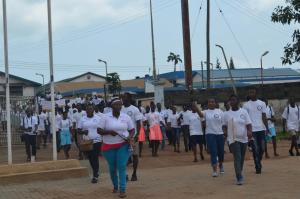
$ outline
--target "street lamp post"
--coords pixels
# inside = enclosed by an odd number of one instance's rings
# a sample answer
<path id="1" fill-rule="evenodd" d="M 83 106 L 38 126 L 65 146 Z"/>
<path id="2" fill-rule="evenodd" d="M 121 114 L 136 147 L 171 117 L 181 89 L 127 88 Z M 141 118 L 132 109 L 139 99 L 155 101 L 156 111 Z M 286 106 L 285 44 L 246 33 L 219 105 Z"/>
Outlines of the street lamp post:
<path id="1" fill-rule="evenodd" d="M 9 70 L 8 51 L 8 47 L 7 28 L 7 21 L 6 4 L 6 0 L 3 0 L 2 2 L 3 14 L 3 28 L 4 48 L 4 56 L 5 66 L 6 94 L 6 107 L 7 131 L 7 140 L 8 160 L 8 164 L 11 165 L 12 165 L 12 152 L 11 133 L 11 114 L 10 109 L 11 111 L 10 102 L 10 91 L 9 74 Z"/>
<path id="2" fill-rule="evenodd" d="M 237 95 L 237 91 L 235 85 L 232 75 L 231 70 L 228 63 L 226 55 L 224 49 L 221 45 L 216 44 L 216 46 L 220 48 L 222 51 L 226 64 L 227 68 L 230 78 L 233 90 L 235 94 L 236 95 Z"/>
<path id="3" fill-rule="evenodd" d="M 36 75 L 42 77 L 43 81 L 43 85 L 44 95 L 46 95 L 45 87 L 44 76 L 43 74 L 37 73 L 36 74 Z"/>
<path id="4" fill-rule="evenodd" d="M 270 52 L 268 51 L 264 52 L 261 56 L 260 62 L 261 66 L 261 86 L 263 87 L 264 84 L 263 79 L 263 57 L 265 56 Z"/>
<path id="5" fill-rule="evenodd" d="M 104 94 L 105 102 L 107 102 L 107 88 L 106 88 L 108 77 L 108 76 L 107 61 L 101 60 L 103 59 L 98 59 L 98 62 L 102 63 L 101 62 L 105 64 L 106 76 L 106 81 L 104 85 Z"/>

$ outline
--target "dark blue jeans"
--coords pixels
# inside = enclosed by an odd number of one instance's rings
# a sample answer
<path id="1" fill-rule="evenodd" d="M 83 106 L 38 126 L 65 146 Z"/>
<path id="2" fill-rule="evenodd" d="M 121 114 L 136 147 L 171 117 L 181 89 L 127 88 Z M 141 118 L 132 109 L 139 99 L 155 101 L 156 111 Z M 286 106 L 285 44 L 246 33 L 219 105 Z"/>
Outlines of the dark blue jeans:
<path id="1" fill-rule="evenodd" d="M 173 145 L 176 146 L 176 143 L 177 145 L 180 144 L 180 128 L 172 128 L 172 135 Z"/>
<path id="2" fill-rule="evenodd" d="M 211 160 L 211 164 L 212 166 L 216 166 L 218 162 L 220 163 L 224 161 L 224 135 L 206 134 L 206 141 L 210 152 Z"/>
<path id="3" fill-rule="evenodd" d="M 250 141 L 250 146 L 252 147 L 253 157 L 255 165 L 256 170 L 260 170 L 262 169 L 262 165 L 261 162 L 265 149 L 265 131 L 259 131 L 257 132 L 253 132 L 253 136 L 254 140 L 252 141 Z"/>

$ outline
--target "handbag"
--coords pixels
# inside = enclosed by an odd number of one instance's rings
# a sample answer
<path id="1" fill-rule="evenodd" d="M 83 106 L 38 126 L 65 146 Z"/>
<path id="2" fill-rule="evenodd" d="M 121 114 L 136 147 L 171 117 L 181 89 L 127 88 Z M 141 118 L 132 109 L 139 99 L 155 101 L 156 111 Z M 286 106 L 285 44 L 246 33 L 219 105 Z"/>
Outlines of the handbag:
<path id="1" fill-rule="evenodd" d="M 79 145 L 79 147 L 80 151 L 85 152 L 89 152 L 93 150 L 93 140 L 82 140 Z"/>

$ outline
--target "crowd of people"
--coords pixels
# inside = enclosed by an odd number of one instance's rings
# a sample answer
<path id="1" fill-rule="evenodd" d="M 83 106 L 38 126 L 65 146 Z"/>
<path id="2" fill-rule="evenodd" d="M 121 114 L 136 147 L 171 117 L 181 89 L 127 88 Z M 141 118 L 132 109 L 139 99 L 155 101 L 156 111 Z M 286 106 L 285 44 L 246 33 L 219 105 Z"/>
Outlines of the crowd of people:
<path id="1" fill-rule="evenodd" d="M 252 152 L 255 165 L 256 174 L 262 174 L 262 161 L 263 157 L 269 158 L 266 145 L 270 140 L 273 146 L 274 156 L 278 156 L 276 139 L 275 116 L 274 109 L 268 104 L 267 100 L 258 100 L 256 89 L 250 89 L 247 102 L 241 105 L 238 96 L 232 94 L 224 104 L 225 110 L 220 109 L 216 99 L 211 98 L 200 109 L 196 102 L 185 105 L 180 113 L 174 105 L 166 105 L 164 110 L 161 105 L 152 102 L 147 106 L 136 105 L 131 95 L 127 92 L 120 98 L 113 98 L 107 103 L 95 97 L 88 100 L 78 97 L 73 104 L 68 104 L 63 108 L 56 108 L 55 114 L 57 146 L 57 152 L 63 151 L 66 159 L 70 158 L 69 152 L 74 140 L 79 159 L 87 158 L 93 171 L 92 183 L 97 183 L 100 175 L 99 166 L 99 156 L 103 156 L 107 161 L 113 188 L 112 193 L 119 193 L 121 198 L 126 197 L 126 183 L 129 179 L 125 171 L 130 162 L 133 166 L 133 172 L 131 176 L 131 181 L 137 181 L 137 173 L 139 158 L 143 156 L 143 151 L 146 146 L 151 148 L 153 158 L 159 157 L 159 153 L 164 151 L 167 144 L 174 147 L 174 153 L 181 153 L 182 148 L 185 152 L 193 151 L 193 162 L 198 162 L 199 159 L 204 160 L 205 149 L 210 155 L 212 171 L 212 177 L 217 177 L 225 173 L 224 162 L 224 149 L 227 144 L 233 156 L 236 181 L 236 185 L 243 185 L 244 181 L 243 168 L 247 147 Z M 22 138 L 26 147 L 27 161 L 35 161 L 37 154 L 37 149 L 47 146 L 47 142 L 51 139 L 51 114 L 41 108 L 37 115 L 31 110 L 26 110 L 26 115 L 21 121 L 21 127 L 23 131 Z M 300 111 L 293 98 L 290 99 L 282 115 L 284 131 L 289 133 L 291 137 L 291 147 L 289 151 L 290 155 L 300 156 L 297 143 L 300 119 Z"/>

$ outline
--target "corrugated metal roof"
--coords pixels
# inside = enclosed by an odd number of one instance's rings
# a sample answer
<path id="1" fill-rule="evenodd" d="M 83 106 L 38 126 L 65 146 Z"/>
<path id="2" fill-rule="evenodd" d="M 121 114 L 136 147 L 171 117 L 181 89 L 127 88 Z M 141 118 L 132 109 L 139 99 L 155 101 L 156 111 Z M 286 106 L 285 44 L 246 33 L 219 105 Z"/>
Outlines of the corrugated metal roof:
<path id="1" fill-rule="evenodd" d="M 178 71 L 174 72 L 170 72 L 158 75 L 159 78 L 163 78 L 169 80 L 179 79 L 183 79 L 185 76 L 185 71 Z M 195 71 L 193 71 L 192 75 L 194 76 L 198 73 Z"/>
<path id="2" fill-rule="evenodd" d="M 300 73 L 297 71 L 293 69 L 289 68 L 271 68 L 269 69 L 264 69 L 263 71 L 263 75 L 265 78 L 268 77 L 280 77 L 285 76 L 283 77 L 290 76 L 300 76 Z M 237 69 L 231 70 L 233 78 L 247 78 L 260 77 L 261 75 L 261 69 L 259 68 L 248 68 L 246 69 Z M 228 78 L 229 78 L 229 74 L 227 69 L 222 69 L 220 70 L 215 70 L 211 71 L 211 77 L 215 79 Z M 206 79 L 206 71 L 204 71 L 203 74 Z M 198 70 L 197 73 L 199 73 L 201 76 L 201 71 Z"/>

